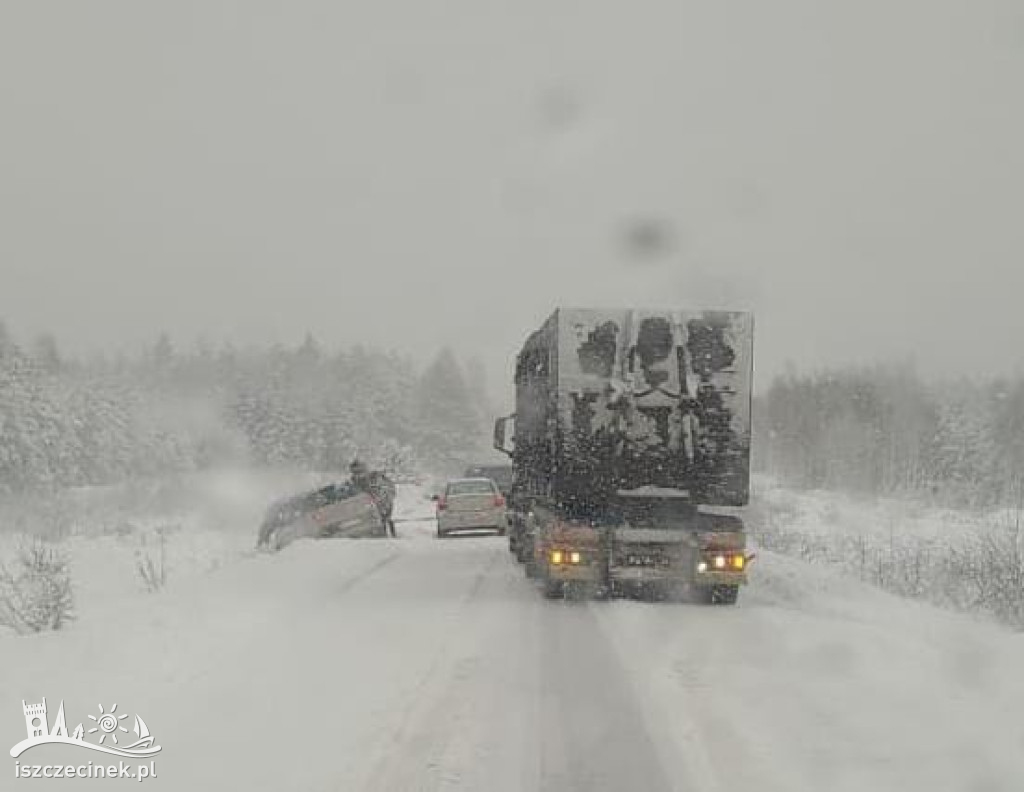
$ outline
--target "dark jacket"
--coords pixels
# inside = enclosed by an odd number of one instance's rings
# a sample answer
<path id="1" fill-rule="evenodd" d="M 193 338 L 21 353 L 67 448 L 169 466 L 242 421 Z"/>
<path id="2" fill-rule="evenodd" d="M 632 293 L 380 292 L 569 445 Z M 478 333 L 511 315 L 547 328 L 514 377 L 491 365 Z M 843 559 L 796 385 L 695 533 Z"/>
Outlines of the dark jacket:
<path id="1" fill-rule="evenodd" d="M 385 519 L 389 519 L 393 510 L 396 491 L 395 484 L 381 471 L 372 471 L 365 475 L 353 477 L 353 484 L 369 494 L 373 498 Z"/>

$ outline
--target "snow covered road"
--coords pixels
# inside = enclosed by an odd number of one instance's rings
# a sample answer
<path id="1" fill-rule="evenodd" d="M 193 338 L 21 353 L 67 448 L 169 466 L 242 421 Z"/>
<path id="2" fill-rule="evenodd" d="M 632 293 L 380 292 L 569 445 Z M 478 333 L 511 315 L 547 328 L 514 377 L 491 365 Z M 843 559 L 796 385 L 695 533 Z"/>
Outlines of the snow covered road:
<path id="1" fill-rule="evenodd" d="M 147 788 L 175 790 L 688 790 L 923 790 L 1018 790 L 1024 787 L 1024 644 L 1018 636 L 897 599 L 782 558 L 766 556 L 737 608 L 627 602 L 546 602 L 523 576 L 499 537 L 434 540 L 432 522 L 401 521 L 398 540 L 299 542 L 280 554 L 252 557 L 186 584 L 122 603 L 102 624 L 34 638 L 0 639 L 0 735 L 9 746 L 24 738 L 21 699 L 65 701 L 71 728 L 102 701 L 143 713 L 162 750 Z M 39 745 L 21 756 L 22 763 L 83 763 L 75 748 Z M 0 790 L 26 788 L 9 758 Z M 109 789 L 110 780 L 31 781 Z"/>

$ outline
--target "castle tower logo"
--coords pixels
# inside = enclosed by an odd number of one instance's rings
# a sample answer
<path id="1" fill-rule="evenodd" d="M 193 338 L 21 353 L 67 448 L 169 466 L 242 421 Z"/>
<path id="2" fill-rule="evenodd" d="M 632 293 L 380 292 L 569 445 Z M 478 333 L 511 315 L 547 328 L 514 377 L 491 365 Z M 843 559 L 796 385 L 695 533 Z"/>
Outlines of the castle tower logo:
<path id="1" fill-rule="evenodd" d="M 22 702 L 27 736 L 11 749 L 10 753 L 15 759 L 30 748 L 43 744 L 67 744 L 114 755 L 128 757 L 150 757 L 161 751 L 161 746 L 154 745 L 154 739 L 141 716 L 135 715 L 133 730 L 129 730 L 126 725 L 129 717 L 127 713 L 117 713 L 118 707 L 116 703 L 107 711 L 101 703 L 98 707 L 98 714 L 90 714 L 86 717 L 94 724 L 88 730 L 80 722 L 69 737 L 62 700 L 51 731 L 48 720 L 46 698 L 39 703 Z"/>

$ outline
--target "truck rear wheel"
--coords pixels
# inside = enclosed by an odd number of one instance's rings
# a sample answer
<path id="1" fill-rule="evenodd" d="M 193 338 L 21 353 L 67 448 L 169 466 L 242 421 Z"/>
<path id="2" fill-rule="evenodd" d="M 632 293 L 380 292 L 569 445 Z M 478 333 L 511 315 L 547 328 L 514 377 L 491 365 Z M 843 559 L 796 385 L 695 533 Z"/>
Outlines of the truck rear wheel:
<path id="1" fill-rule="evenodd" d="M 565 585 L 562 581 L 552 580 L 546 576 L 543 581 L 543 593 L 545 598 L 552 599 L 563 598 L 565 595 Z"/>
<path id="2" fill-rule="evenodd" d="M 516 544 L 516 557 L 519 562 L 528 565 L 532 562 L 532 544 L 520 537 Z M 529 570 L 526 575 L 530 577 Z"/>
<path id="3" fill-rule="evenodd" d="M 701 589 L 702 601 L 708 604 L 727 605 L 732 605 L 737 603 L 739 590 L 739 585 L 713 585 Z"/>
<path id="4" fill-rule="evenodd" d="M 587 581 L 567 581 L 563 583 L 564 588 L 563 592 L 565 599 L 574 602 L 587 602 L 598 598 L 599 592 L 599 587 L 594 583 Z"/>

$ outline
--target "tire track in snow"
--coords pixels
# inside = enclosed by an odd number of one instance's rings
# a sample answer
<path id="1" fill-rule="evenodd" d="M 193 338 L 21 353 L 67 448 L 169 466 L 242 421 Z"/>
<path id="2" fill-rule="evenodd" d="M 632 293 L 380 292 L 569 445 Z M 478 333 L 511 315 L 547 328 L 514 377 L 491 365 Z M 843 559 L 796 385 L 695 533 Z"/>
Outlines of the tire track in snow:
<path id="1" fill-rule="evenodd" d="M 444 769 L 443 756 L 464 724 L 469 697 L 462 692 L 478 676 L 485 647 L 480 645 L 478 620 L 484 615 L 479 612 L 475 618 L 467 618 L 467 613 L 494 572 L 502 554 L 495 549 L 484 567 L 476 573 L 467 589 L 462 593 L 447 620 L 455 631 L 455 635 L 438 636 L 440 645 L 410 695 L 410 702 L 423 702 L 404 709 L 401 719 L 377 739 L 386 747 L 375 761 L 360 788 L 375 792 L 379 790 L 434 790 L 451 785 L 459 786 L 460 779 Z"/>
<path id="2" fill-rule="evenodd" d="M 404 554 L 396 551 L 374 563 L 369 567 L 355 574 L 343 581 L 334 592 L 338 594 L 343 594 L 347 593 L 382 569 L 395 561 Z"/>
<path id="3" fill-rule="evenodd" d="M 542 611 L 540 662 L 541 684 L 541 790 L 553 792 L 568 790 L 612 790 L 641 789 L 645 792 L 672 791 L 671 776 L 666 771 L 654 746 L 640 701 L 629 684 L 629 679 L 612 646 L 603 635 L 593 610 L 605 605 L 551 602 Z"/>

